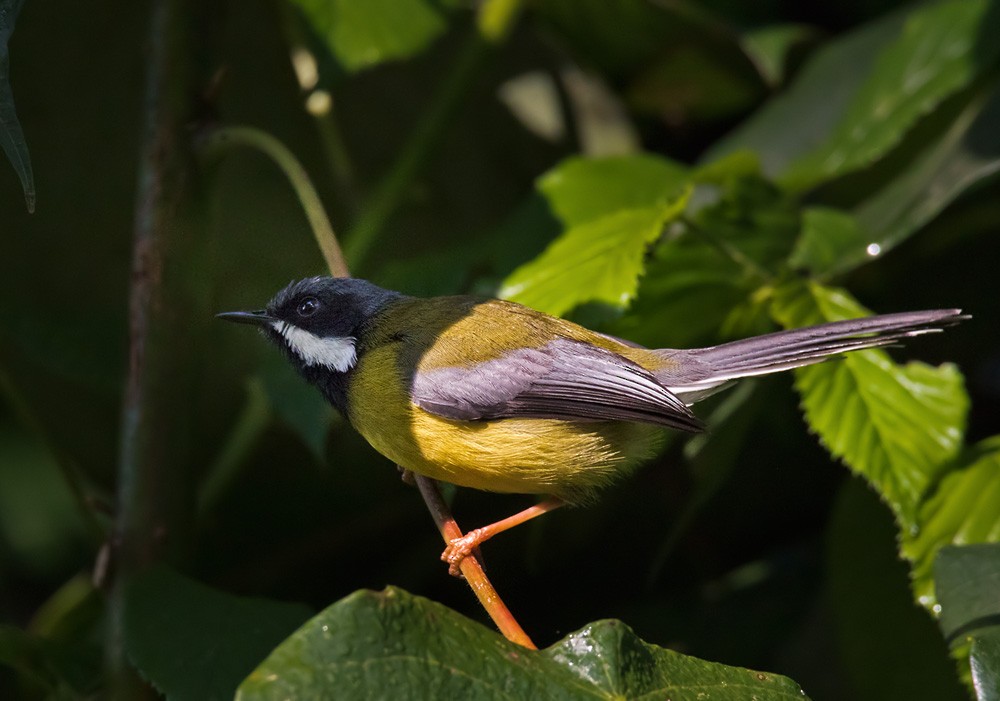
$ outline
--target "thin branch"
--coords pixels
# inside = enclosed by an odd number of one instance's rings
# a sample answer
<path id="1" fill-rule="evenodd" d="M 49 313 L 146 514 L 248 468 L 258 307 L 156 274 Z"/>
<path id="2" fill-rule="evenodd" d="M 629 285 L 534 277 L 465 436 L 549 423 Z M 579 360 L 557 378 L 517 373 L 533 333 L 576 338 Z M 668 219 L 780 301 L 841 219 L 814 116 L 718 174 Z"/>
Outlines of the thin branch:
<path id="1" fill-rule="evenodd" d="M 475 556 L 471 553 L 461 561 L 460 566 L 462 574 L 486 611 L 503 635 L 509 640 L 530 649 L 537 648 L 499 596 Z M 438 484 L 435 480 L 419 475 L 414 475 L 419 490 L 445 542 L 449 543 L 453 540 L 462 537 L 463 533 L 451 514 L 441 494 Z"/>

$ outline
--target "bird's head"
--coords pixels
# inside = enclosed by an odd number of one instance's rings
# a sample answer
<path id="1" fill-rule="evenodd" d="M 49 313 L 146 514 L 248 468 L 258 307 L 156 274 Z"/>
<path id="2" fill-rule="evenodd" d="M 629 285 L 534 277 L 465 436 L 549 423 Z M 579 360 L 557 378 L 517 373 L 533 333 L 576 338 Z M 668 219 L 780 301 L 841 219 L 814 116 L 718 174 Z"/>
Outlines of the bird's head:
<path id="1" fill-rule="evenodd" d="M 321 277 L 313 277 L 294 282 L 276 294 L 263 310 L 220 313 L 217 317 L 230 321 L 255 325 L 261 328 L 265 335 L 283 349 L 293 364 L 307 377 L 321 372 L 346 373 L 355 365 L 357 358 L 357 343 L 366 326 L 379 311 L 402 295 L 382 288 L 361 279 Z"/>

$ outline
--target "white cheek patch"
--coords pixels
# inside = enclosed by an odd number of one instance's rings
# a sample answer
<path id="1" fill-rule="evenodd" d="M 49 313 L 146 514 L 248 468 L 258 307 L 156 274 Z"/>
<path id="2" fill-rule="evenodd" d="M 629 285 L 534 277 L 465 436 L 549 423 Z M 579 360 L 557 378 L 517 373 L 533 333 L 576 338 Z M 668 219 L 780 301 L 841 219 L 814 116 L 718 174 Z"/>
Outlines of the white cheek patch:
<path id="1" fill-rule="evenodd" d="M 295 326 L 278 321 L 272 324 L 273 328 L 284 337 L 290 347 L 302 360 L 306 366 L 321 365 L 338 372 L 345 372 L 354 366 L 357 360 L 355 338 L 351 337 L 337 337 L 323 338 Z"/>

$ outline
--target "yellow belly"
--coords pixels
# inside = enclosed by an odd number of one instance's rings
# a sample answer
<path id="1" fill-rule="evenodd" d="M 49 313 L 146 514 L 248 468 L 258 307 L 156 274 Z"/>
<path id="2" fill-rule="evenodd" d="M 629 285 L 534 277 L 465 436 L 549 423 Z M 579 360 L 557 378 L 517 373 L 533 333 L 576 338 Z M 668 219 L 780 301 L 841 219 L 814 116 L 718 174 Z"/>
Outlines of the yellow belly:
<path id="1" fill-rule="evenodd" d="M 400 361 L 400 346 L 387 342 L 362 354 L 350 381 L 348 415 L 352 424 L 377 451 L 396 463 L 419 474 L 466 487 L 499 492 L 553 494 L 573 503 L 587 500 L 599 488 L 627 474 L 655 451 L 665 430 L 656 426 L 621 422 L 521 418 L 484 421 L 454 421 L 427 412 L 411 403 L 408 389 L 409 379 L 401 368 L 410 365 Z"/>
<path id="2" fill-rule="evenodd" d="M 571 502 L 586 501 L 599 488 L 629 473 L 641 460 L 650 456 L 658 444 L 663 430 L 653 426 L 616 422 L 581 422 L 551 419 L 504 419 L 488 421 L 456 421 L 429 414 L 402 397 L 389 398 L 368 396 L 351 402 L 350 415 L 352 424 L 375 449 L 394 462 L 417 473 L 461 486 L 496 492 L 553 494 Z"/>

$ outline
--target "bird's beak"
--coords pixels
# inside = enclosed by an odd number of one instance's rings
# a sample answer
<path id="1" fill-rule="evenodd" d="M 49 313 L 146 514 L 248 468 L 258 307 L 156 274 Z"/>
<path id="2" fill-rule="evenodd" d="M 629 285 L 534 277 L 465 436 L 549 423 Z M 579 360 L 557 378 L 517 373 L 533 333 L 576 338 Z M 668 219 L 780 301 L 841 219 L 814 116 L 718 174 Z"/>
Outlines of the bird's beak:
<path id="1" fill-rule="evenodd" d="M 216 317 L 230 322 L 260 326 L 266 326 L 277 320 L 264 310 L 259 310 L 255 311 L 241 311 L 227 312 L 216 314 Z"/>

